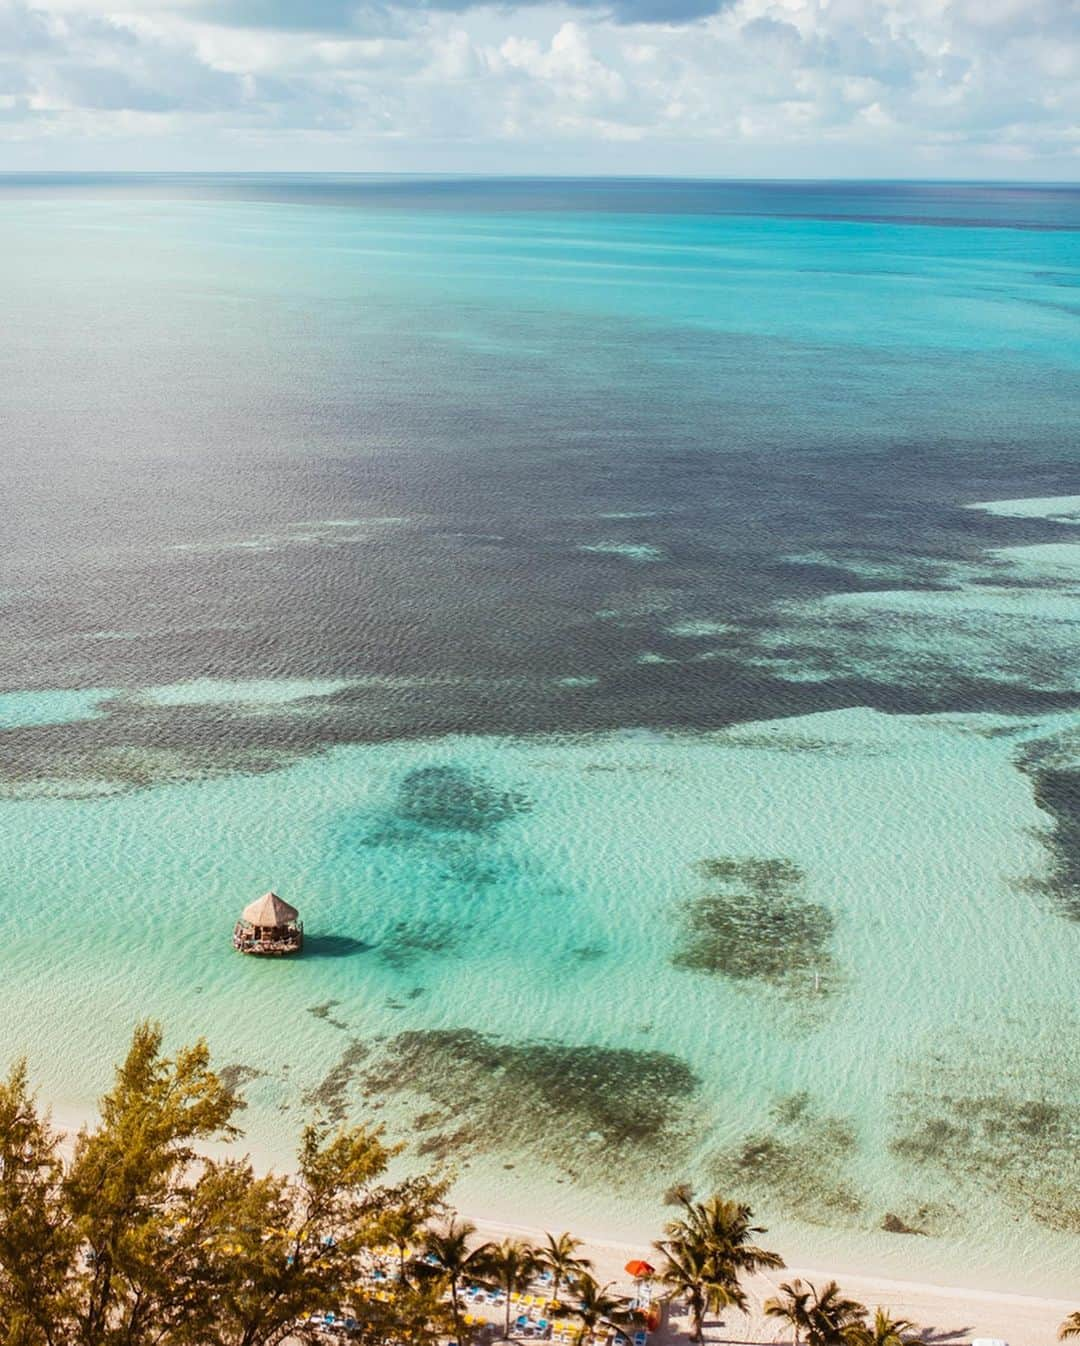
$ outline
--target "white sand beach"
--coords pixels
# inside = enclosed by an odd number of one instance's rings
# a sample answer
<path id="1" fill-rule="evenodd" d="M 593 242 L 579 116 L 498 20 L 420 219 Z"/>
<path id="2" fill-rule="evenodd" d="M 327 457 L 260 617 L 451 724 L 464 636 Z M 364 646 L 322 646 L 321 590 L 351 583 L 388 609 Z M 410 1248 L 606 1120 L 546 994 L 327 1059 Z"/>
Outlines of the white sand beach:
<path id="1" fill-rule="evenodd" d="M 734 1313 L 707 1322 L 706 1341 L 717 1343 L 775 1343 L 789 1339 L 779 1323 L 764 1316 L 763 1305 L 781 1282 L 800 1277 L 819 1286 L 831 1279 L 837 1279 L 845 1293 L 873 1308 L 880 1305 L 918 1325 L 933 1343 L 960 1343 L 983 1337 L 1004 1340 L 1011 1346 L 1050 1346 L 1064 1317 L 1077 1308 L 1077 1303 L 1001 1290 L 981 1290 L 839 1272 L 828 1267 L 799 1267 L 757 1275 L 746 1282 L 751 1308 L 749 1314 Z M 644 1257 L 658 1265 L 660 1257 L 647 1247 L 595 1239 L 586 1239 L 581 1253 L 592 1260 L 600 1281 L 614 1281 L 620 1289 L 631 1290 L 623 1267 L 630 1258 Z M 517 1237 L 531 1240 L 543 1238 L 540 1229 L 476 1220 L 480 1236 L 490 1239 Z M 675 1316 L 665 1337 L 669 1341 L 688 1337 L 688 1323 Z"/>

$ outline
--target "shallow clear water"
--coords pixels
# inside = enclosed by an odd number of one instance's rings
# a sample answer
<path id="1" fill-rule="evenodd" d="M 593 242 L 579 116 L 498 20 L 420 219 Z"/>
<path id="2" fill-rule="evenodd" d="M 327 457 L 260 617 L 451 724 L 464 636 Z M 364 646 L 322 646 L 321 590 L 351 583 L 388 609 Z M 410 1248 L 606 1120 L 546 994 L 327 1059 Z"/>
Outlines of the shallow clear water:
<path id="1" fill-rule="evenodd" d="M 202 1032 L 245 1088 L 250 1145 L 281 1163 L 304 1114 L 378 1115 L 419 1154 L 458 1166 L 461 1204 L 480 1213 L 641 1237 L 656 1230 L 663 1188 L 686 1177 L 750 1199 L 790 1259 L 1064 1291 L 1076 1259 L 1080 1077 L 1073 971 L 1080 946 L 1080 546 L 1075 539 L 1080 194 L 1048 189 L 324 181 L 0 179 L 0 253 L 8 320 L 0 345 L 0 402 L 8 476 L 0 602 L 0 1011 L 10 1052 L 24 1050 L 61 1116 L 87 1109 L 137 1017 L 161 1016 L 174 1040 Z M 235 957 L 228 939 L 237 910 L 271 884 L 302 909 L 310 937 L 303 959 L 270 965 Z"/>

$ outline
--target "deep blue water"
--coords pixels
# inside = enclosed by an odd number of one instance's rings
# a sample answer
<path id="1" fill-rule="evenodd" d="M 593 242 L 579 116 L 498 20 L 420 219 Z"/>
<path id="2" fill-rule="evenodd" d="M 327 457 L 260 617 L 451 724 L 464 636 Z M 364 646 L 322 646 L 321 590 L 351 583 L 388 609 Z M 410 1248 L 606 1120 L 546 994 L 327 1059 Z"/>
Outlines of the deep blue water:
<path id="1" fill-rule="evenodd" d="M 792 625 L 789 605 L 840 591 L 942 583 L 940 568 L 999 544 L 1059 537 L 1060 526 L 972 514 L 970 501 L 1075 490 L 1080 351 L 1080 191 L 998 185 L 654 182 L 284 177 L 45 177 L 0 179 L 0 241 L 8 322 L 0 350 L 0 406 L 8 471 L 0 687 L 133 686 L 203 676 L 335 677 L 357 673 L 427 679 L 426 689 L 350 696 L 278 745 L 275 725 L 237 725 L 236 738 L 268 747 L 467 729 L 517 732 L 644 725 L 700 727 L 836 706 L 1032 710 L 1073 703 L 1057 646 L 1045 650 L 1046 676 L 1001 678 L 942 648 L 917 680 L 859 666 Z M 177 737 L 211 755 L 230 751 L 229 732 L 165 714 L 128 723 L 120 711 L 79 730 L 79 753 Z M 762 638 L 814 659 L 827 676 L 797 682 L 760 662 Z M 13 769 L 50 771 L 53 731 L 35 728 Z M 677 634 L 697 620 L 723 620 L 733 629 L 702 658 L 699 638 Z M 305 523 L 362 519 L 360 544 L 337 528 L 304 534 Z M 567 698 L 559 679 L 592 680 Z"/>

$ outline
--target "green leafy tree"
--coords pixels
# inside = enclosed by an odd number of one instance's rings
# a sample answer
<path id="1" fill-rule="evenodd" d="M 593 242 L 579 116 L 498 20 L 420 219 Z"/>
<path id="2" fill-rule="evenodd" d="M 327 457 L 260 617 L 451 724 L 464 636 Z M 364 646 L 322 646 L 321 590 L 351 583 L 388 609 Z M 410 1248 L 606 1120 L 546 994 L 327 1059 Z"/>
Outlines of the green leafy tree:
<path id="1" fill-rule="evenodd" d="M 547 1233 L 543 1244 L 535 1250 L 538 1265 L 552 1274 L 551 1300 L 559 1302 L 561 1288 L 565 1285 L 572 1285 L 585 1273 L 591 1272 L 592 1265 L 591 1261 L 578 1255 L 578 1250 L 582 1246 L 581 1241 L 565 1232 L 557 1236 Z"/>
<path id="2" fill-rule="evenodd" d="M 317 1307 L 355 1318 L 355 1333 L 372 1346 L 392 1340 L 406 1346 L 430 1346 L 450 1329 L 451 1307 L 440 1302 L 441 1285 L 399 1283 L 387 1297 L 361 1288 L 374 1249 L 440 1203 L 444 1187 L 432 1177 L 387 1185 L 386 1170 L 394 1151 L 376 1130 L 311 1124 L 303 1131 L 295 1176 L 257 1175 L 246 1158 L 215 1161 L 200 1156 L 197 1149 L 213 1138 L 235 1139 L 235 1098 L 214 1074 L 203 1042 L 165 1057 L 160 1026 L 139 1025 L 112 1088 L 101 1101 L 101 1122 L 80 1132 L 66 1167 L 51 1122 L 38 1110 L 21 1063 L 0 1084 L 0 1346 L 275 1346 L 286 1339 L 317 1340 L 309 1315 Z"/>
<path id="3" fill-rule="evenodd" d="M 385 1292 L 387 1299 L 367 1298 L 356 1304 L 356 1321 L 351 1330 L 350 1340 L 365 1346 L 385 1346 L 389 1341 L 401 1346 L 435 1346 L 451 1337 L 455 1330 L 452 1309 L 444 1295 L 441 1284 L 435 1281 L 417 1284 L 411 1282 L 399 1282 Z M 325 1346 L 326 1338 L 324 1334 L 318 1339 Z"/>
<path id="4" fill-rule="evenodd" d="M 61 1200 L 63 1167 L 58 1151 L 60 1137 L 39 1110 L 29 1087 L 25 1060 L 19 1060 L 0 1084 L 0 1338 L 6 1346 L 63 1346 L 73 1330 L 74 1303 L 70 1288 L 79 1255 L 78 1240 Z"/>
<path id="5" fill-rule="evenodd" d="M 297 1319 L 314 1306 L 328 1307 L 342 1317 L 345 1306 L 362 1307 L 354 1287 L 362 1278 L 372 1248 L 384 1237 L 383 1215 L 397 1206 L 397 1189 L 379 1185 L 393 1151 L 384 1145 L 379 1135 L 362 1127 L 332 1131 L 325 1126 L 311 1125 L 303 1133 L 295 1181 L 272 1175 L 256 1178 L 247 1160 L 208 1165 L 193 1200 L 188 1224 L 199 1228 L 203 1238 L 203 1266 L 208 1268 L 211 1293 L 208 1316 L 194 1318 L 195 1339 L 225 1346 L 270 1346 L 292 1332 Z M 402 1309 L 413 1307 L 403 1294 L 395 1301 Z"/>
<path id="6" fill-rule="evenodd" d="M 171 1059 L 162 1056 L 162 1030 L 158 1024 L 139 1024 L 113 1087 L 101 1101 L 101 1125 L 80 1131 L 65 1185 L 66 1200 L 79 1238 L 88 1247 L 88 1270 L 78 1287 L 77 1338 L 85 1346 L 116 1342 L 132 1346 L 156 1337 L 155 1323 L 171 1326 L 185 1314 L 190 1276 L 171 1277 L 187 1241 L 176 1246 L 177 1225 L 188 1190 L 188 1174 L 197 1168 L 196 1143 L 239 1135 L 231 1120 L 237 1101 L 211 1070 L 205 1042 L 181 1050 Z"/>
<path id="7" fill-rule="evenodd" d="M 705 1314 L 709 1310 L 717 1311 L 730 1306 L 745 1309 L 746 1303 L 745 1296 L 738 1284 L 719 1274 L 709 1249 L 700 1243 L 674 1242 L 657 1244 L 665 1254 L 665 1262 L 659 1275 L 668 1298 L 680 1297 L 686 1300 L 691 1320 L 691 1340 L 701 1342 L 704 1337 Z"/>
<path id="8" fill-rule="evenodd" d="M 477 1228 L 470 1222 L 460 1220 L 452 1214 L 443 1230 L 428 1230 L 425 1241 L 425 1253 L 434 1262 L 450 1292 L 453 1319 L 457 1341 L 461 1344 L 464 1340 L 459 1298 L 461 1283 L 468 1275 L 481 1275 L 490 1245 L 485 1243 L 471 1247 L 469 1242 Z"/>
<path id="9" fill-rule="evenodd" d="M 391 1242 L 397 1251 L 399 1280 L 404 1281 L 407 1277 L 409 1251 L 423 1242 L 430 1222 L 444 1212 L 449 1183 L 445 1180 L 420 1175 L 403 1182 L 398 1189 L 396 1203 L 384 1212 L 380 1219 L 385 1242 Z"/>

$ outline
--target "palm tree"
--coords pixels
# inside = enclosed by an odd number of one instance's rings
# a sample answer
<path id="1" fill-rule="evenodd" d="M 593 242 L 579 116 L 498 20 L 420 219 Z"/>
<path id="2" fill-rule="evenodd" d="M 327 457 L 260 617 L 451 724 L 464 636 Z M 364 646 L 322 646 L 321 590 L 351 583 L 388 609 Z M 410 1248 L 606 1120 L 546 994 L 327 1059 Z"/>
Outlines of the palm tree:
<path id="1" fill-rule="evenodd" d="M 670 1222 L 664 1227 L 670 1241 L 704 1244 L 709 1248 L 719 1272 L 725 1273 L 731 1281 L 737 1283 L 740 1274 L 752 1274 L 763 1269 L 778 1269 L 784 1266 L 783 1259 L 777 1254 L 757 1246 L 752 1240 L 754 1236 L 767 1232 L 765 1228 L 751 1224 L 753 1213 L 748 1205 L 727 1200 L 716 1194 L 699 1203 L 683 1190 L 677 1194 L 683 1208 L 683 1216 Z"/>
<path id="2" fill-rule="evenodd" d="M 592 1333 L 599 1325 L 606 1325 L 619 1330 L 629 1322 L 631 1317 L 625 1300 L 608 1294 L 612 1283 L 601 1286 L 592 1275 L 585 1273 L 577 1280 L 575 1293 L 579 1296 L 576 1306 L 566 1306 L 571 1313 L 581 1321 L 582 1327 L 578 1337 L 579 1346 L 587 1334 Z"/>
<path id="3" fill-rule="evenodd" d="M 425 1254 L 438 1268 L 451 1291 L 451 1302 L 458 1345 L 463 1342 L 459 1300 L 460 1280 L 481 1267 L 491 1246 L 487 1242 L 471 1249 L 468 1242 L 477 1229 L 468 1221 L 460 1221 L 452 1214 L 443 1232 L 428 1229 L 425 1240 Z"/>
<path id="4" fill-rule="evenodd" d="M 767 1315 L 786 1319 L 793 1327 L 796 1346 L 799 1342 L 801 1332 L 805 1346 L 860 1346 L 870 1331 L 865 1323 L 866 1309 L 860 1302 L 843 1298 L 836 1282 L 832 1280 L 819 1291 L 811 1284 L 798 1280 L 780 1285 L 780 1297 L 768 1299 L 763 1307 Z"/>
<path id="5" fill-rule="evenodd" d="M 488 1245 L 479 1265 L 484 1278 L 493 1281 L 506 1295 L 504 1338 L 510 1340 L 511 1298 L 516 1292 L 527 1288 L 536 1272 L 538 1263 L 535 1249 L 520 1240 L 507 1239 L 495 1246 Z"/>
<path id="6" fill-rule="evenodd" d="M 745 1309 L 745 1297 L 740 1286 L 740 1276 L 764 1269 L 777 1269 L 785 1264 L 780 1256 L 755 1244 L 752 1237 L 767 1231 L 752 1224 L 752 1211 L 748 1205 L 725 1200 L 716 1194 L 697 1202 L 689 1188 L 681 1187 L 672 1193 L 682 1207 L 682 1215 L 668 1222 L 665 1228 L 667 1238 L 654 1245 L 669 1259 L 662 1276 L 673 1294 L 686 1294 L 690 1305 L 694 1339 L 702 1340 L 705 1311 L 733 1306 Z"/>
<path id="7" fill-rule="evenodd" d="M 801 1336 L 808 1335 L 811 1329 L 810 1304 L 812 1288 L 797 1278 L 793 1283 L 781 1283 L 778 1296 L 767 1299 L 763 1306 L 765 1315 L 786 1320 L 792 1328 L 794 1346 L 799 1346 Z"/>
<path id="8" fill-rule="evenodd" d="M 1080 1336 L 1080 1310 L 1069 1315 L 1060 1326 L 1058 1333 L 1058 1339 L 1063 1340 L 1073 1337 Z"/>
<path id="9" fill-rule="evenodd" d="M 556 1237 L 547 1232 L 546 1242 L 535 1250 L 537 1264 L 552 1273 L 553 1281 L 550 1298 L 558 1302 L 560 1289 L 565 1284 L 571 1284 L 584 1273 L 591 1271 L 592 1264 L 589 1259 L 576 1256 L 582 1242 L 565 1232 Z"/>
<path id="10" fill-rule="evenodd" d="M 889 1311 L 879 1306 L 875 1310 L 873 1323 L 866 1326 L 860 1336 L 860 1346 L 905 1346 L 918 1336 L 918 1326 L 910 1320 L 891 1317 Z"/>
<path id="11" fill-rule="evenodd" d="M 381 1217 L 385 1237 L 394 1245 L 397 1254 L 399 1279 L 403 1284 L 407 1279 L 408 1255 L 410 1248 L 426 1230 L 428 1223 L 445 1210 L 446 1184 L 423 1177 L 408 1180 L 400 1186 L 401 1197 L 398 1205 Z"/>
<path id="12" fill-rule="evenodd" d="M 686 1297 L 692 1324 L 691 1341 L 703 1342 L 705 1313 L 710 1309 L 716 1310 L 733 1305 L 745 1309 L 745 1297 L 737 1282 L 732 1282 L 725 1276 L 718 1276 L 711 1250 L 699 1242 L 659 1242 L 656 1246 L 664 1253 L 666 1260 L 659 1277 L 667 1290 L 667 1298 Z"/>

